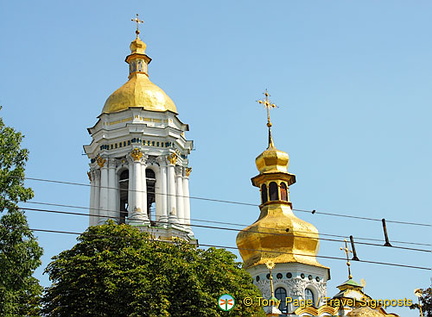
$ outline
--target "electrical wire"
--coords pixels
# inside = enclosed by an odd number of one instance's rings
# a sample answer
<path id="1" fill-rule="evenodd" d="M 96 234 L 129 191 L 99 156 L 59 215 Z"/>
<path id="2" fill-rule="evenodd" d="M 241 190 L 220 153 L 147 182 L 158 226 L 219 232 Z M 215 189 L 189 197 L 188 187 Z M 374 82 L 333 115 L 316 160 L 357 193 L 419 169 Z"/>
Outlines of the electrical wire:
<path id="1" fill-rule="evenodd" d="M 81 206 L 77 206 L 61 204 L 48 203 L 40 202 L 30 201 L 25 203 L 34 204 L 70 208 L 87 210 L 91 208 Z M 217 221 L 213 220 L 206 220 L 193 218 L 190 220 L 197 222 L 211 223 L 218 224 L 233 226 L 244 228 L 249 225 Z M 398 241 L 392 240 L 392 243 L 395 243 L 411 245 L 432 246 L 432 244 L 413 242 Z M 356 243 L 362 244 L 358 240 L 370 241 L 374 241 L 381 242 L 383 241 L 379 239 L 366 238 L 360 237 L 356 237 Z M 329 234 L 320 232 L 319 234 L 322 236 L 326 236 L 340 238 L 345 239 L 348 237 L 341 235 Z M 86 213 L 83 213 L 82 216 L 100 216 L 98 215 Z M 105 210 L 108 211 L 117 212 L 117 210 Z M 120 217 L 110 217 L 113 218 L 120 219 Z M 277 229 L 275 228 L 268 228 L 271 229 Z M 338 242 L 341 240 L 337 240 Z M 20 208 L 25 209 L 26 208 Z M 31 208 L 28 209 L 31 210 Z M 40 210 L 43 211 L 45 210 Z"/>
<path id="2" fill-rule="evenodd" d="M 54 213 L 71 215 L 86 216 L 93 216 L 97 217 L 97 214 L 81 213 L 66 211 L 50 210 L 46 209 L 26 208 L 21 208 L 19 209 L 30 211 L 36 211 Z M 200 228 L 212 229 L 232 231 L 240 232 L 244 230 L 242 229 L 230 228 L 224 227 L 194 224 L 180 223 L 180 225 L 195 227 Z M 301 238 L 310 239 L 317 239 L 321 241 L 342 242 L 344 241 L 342 240 L 325 238 L 321 237 L 311 236 L 304 236 Z M 403 247 L 399 246 L 393 246 L 392 248 L 412 251 L 423 252 L 432 252 L 429 250 Z M 255 230 L 250 232 L 262 234 L 274 235 L 278 235 L 286 237 L 290 233 L 281 233 L 273 232 L 266 232 Z M 372 246 L 381 247 L 387 247 L 383 245 L 356 241 L 356 244 Z M 116 216 L 107 216 L 107 218 L 118 220 L 122 217 Z M 303 233 L 310 234 L 310 232 L 299 231 L 298 233 Z"/>
<path id="3" fill-rule="evenodd" d="M 297 209 L 293 208 L 293 210 L 297 211 L 310 213 L 315 214 L 319 214 L 329 216 L 349 218 L 363 220 L 381 222 L 382 219 L 373 218 L 356 216 L 337 213 L 332 213 L 313 210 Z M 225 200 L 208 198 L 193 196 L 187 196 L 177 195 L 158 193 L 153 193 L 157 195 L 175 196 L 184 197 L 197 200 L 216 202 L 221 203 L 241 205 L 259 207 L 259 206 L 255 204 L 235 201 L 229 200 Z M 69 185 L 82 186 L 91 187 L 91 185 L 82 183 L 62 181 L 44 179 L 38 178 L 27 177 L 24 179 L 30 180 Z M 428 227 L 432 227 L 432 224 L 428 224 L 411 222 L 392 220 L 386 220 L 386 222 L 391 223 L 407 225 L 411 225 Z M 100 188 L 111 189 L 117 190 L 117 188 L 111 187 L 105 187 L 101 186 Z M 130 189 L 129 189 L 129 191 L 135 191 Z"/>
<path id="4" fill-rule="evenodd" d="M 425 270 L 432 270 L 431 268 L 402 264 L 387 262 L 376 261 L 362 260 L 356 261 L 371 264 L 376 264 L 390 266 L 407 268 Z M 38 232 L 65 234 L 81 235 L 82 233 L 67 231 L 40 229 L 30 228 L 30 230 Z M 295 255 L 311 257 L 315 257 L 327 259 L 337 260 L 341 260 L 346 261 L 346 258 L 337 257 L 331 256 L 315 255 L 305 254 L 296 254 Z M 200 244 L 200 246 L 220 248 L 238 250 L 240 250 L 238 247 L 226 246 L 210 244 Z M 265 253 L 275 253 L 279 254 L 283 252 L 270 250 L 265 250 Z M 241 249 L 241 250 L 263 252 L 264 250 L 254 249 Z M 104 235 L 96 235 L 103 237 L 112 238 L 114 236 Z M 172 243 L 174 242 L 158 240 L 159 241 L 168 243 Z M 287 253 L 290 254 L 295 254 L 293 253 Z M 115 237 L 118 238 L 116 235 Z"/>

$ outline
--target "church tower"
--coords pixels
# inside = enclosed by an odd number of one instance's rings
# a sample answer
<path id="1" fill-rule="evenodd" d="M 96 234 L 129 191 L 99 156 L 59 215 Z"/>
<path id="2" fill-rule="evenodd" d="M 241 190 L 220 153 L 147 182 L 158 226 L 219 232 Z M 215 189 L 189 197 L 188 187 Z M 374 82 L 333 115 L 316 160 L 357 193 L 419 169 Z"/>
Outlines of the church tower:
<path id="1" fill-rule="evenodd" d="M 292 313 L 299 307 L 295 305 L 300 300 L 309 300 L 310 306 L 320 307 L 326 294 L 326 283 L 330 278 L 330 270 L 318 262 L 316 258 L 319 248 L 319 238 L 318 231 L 312 224 L 300 219 L 294 215 L 289 195 L 289 186 L 296 182 L 295 175 L 288 173 L 289 158 L 288 154 L 277 149 L 274 144 L 271 132 L 270 108 L 277 107 L 269 101 L 269 95 L 266 90 L 264 100 L 257 101 L 267 107 L 268 145 L 267 149 L 256 158 L 256 164 L 259 174 L 252 178 L 252 184 L 260 189 L 261 196 L 260 213 L 258 220 L 238 233 L 237 240 L 237 245 L 247 271 L 252 275 L 254 282 L 262 292 L 264 298 L 269 299 L 272 295 L 270 291 L 270 280 L 273 279 L 274 289 L 274 296 L 282 301 L 279 308 L 282 313 Z M 270 274 L 267 266 L 270 262 L 274 266 Z M 285 305 L 287 296 L 292 300 Z"/>
<path id="2" fill-rule="evenodd" d="M 185 132 L 189 130 L 188 125 L 180 121 L 176 106 L 167 94 L 149 79 L 148 66 L 152 59 L 146 55 L 146 45 L 139 37 L 140 32 L 138 26 L 144 21 L 138 20 L 138 16 L 131 20 L 137 23 L 136 38 L 130 44 L 130 53 L 125 60 L 129 65 L 128 81 L 108 97 L 96 124 L 88 130 L 92 138 L 91 144 L 83 147 L 90 160 L 90 170 L 88 174 L 91 184 L 90 213 L 90 226 L 106 223 L 108 219 L 140 227 L 143 231 L 147 231 L 157 239 L 168 240 L 177 237 L 196 243 L 190 225 L 189 177 L 191 170 L 188 164 L 188 157 L 193 147 L 193 143 L 185 138 Z"/>

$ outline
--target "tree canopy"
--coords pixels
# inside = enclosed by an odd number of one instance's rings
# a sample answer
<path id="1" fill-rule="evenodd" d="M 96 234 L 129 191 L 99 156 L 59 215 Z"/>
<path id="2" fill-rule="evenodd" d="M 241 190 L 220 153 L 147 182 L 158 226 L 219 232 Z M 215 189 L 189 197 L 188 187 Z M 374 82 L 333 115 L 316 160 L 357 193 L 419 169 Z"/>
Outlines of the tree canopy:
<path id="1" fill-rule="evenodd" d="M 42 251 L 28 226 L 24 213 L 20 211 L 17 204 L 33 197 L 33 190 L 24 186 L 24 171 L 26 162 L 28 158 L 28 151 L 21 148 L 22 134 L 5 125 L 0 117 L 0 213 L 2 213 L 0 220 L 0 316 L 30 316 L 37 315 L 38 301 L 43 289 L 32 275 L 34 271 L 41 263 L 40 259 Z"/>
<path id="2" fill-rule="evenodd" d="M 255 306 L 248 307 L 239 302 L 234 309 L 228 312 L 221 311 L 216 304 L 219 296 L 228 293 L 237 299 L 260 296 L 259 291 L 252 283 L 251 276 L 241 268 L 240 263 L 235 263 L 235 255 L 223 249 L 212 248 L 203 250 L 180 240 L 169 242 L 155 241 L 135 227 L 110 222 L 104 225 L 91 227 L 78 238 L 78 243 L 70 250 L 65 251 L 56 256 L 46 269 L 53 283 L 46 291 L 44 299 L 44 313 L 48 316 L 198 316 L 264 316 L 262 309 Z"/>

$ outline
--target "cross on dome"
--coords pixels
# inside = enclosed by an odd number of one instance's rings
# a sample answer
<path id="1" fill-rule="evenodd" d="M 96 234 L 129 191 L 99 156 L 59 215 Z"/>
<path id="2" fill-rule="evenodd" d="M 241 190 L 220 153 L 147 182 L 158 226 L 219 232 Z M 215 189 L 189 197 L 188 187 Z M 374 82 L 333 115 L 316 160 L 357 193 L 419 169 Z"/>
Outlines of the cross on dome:
<path id="1" fill-rule="evenodd" d="M 271 121 L 270 110 L 272 108 L 277 108 L 278 106 L 270 101 L 269 96 L 270 98 L 270 95 L 266 89 L 264 93 L 265 97 L 263 100 L 257 100 L 258 103 L 264 105 L 267 111 L 267 125 L 269 133 L 269 143 L 268 147 L 274 147 L 274 145 L 271 133 L 271 129 L 272 125 Z"/>
<path id="2" fill-rule="evenodd" d="M 344 238 L 345 247 L 342 248 L 342 247 L 339 249 L 345 252 L 347 261 L 346 264 L 348 268 L 348 278 L 351 279 L 352 279 L 351 271 L 350 266 L 349 253 L 353 253 L 352 252 L 348 247 L 348 241 L 345 239 Z"/>
<path id="3" fill-rule="evenodd" d="M 131 19 L 132 22 L 136 22 L 136 29 L 135 34 L 136 32 L 136 38 L 139 38 L 140 31 L 139 28 L 139 24 L 145 23 L 144 22 L 144 21 L 139 19 L 139 14 L 137 13 L 135 18 Z"/>

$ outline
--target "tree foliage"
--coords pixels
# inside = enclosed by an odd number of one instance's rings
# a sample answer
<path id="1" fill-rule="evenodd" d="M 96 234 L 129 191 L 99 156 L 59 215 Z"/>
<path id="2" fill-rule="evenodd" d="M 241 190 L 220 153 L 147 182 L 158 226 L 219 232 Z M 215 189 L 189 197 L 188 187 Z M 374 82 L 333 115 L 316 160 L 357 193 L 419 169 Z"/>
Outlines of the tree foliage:
<path id="1" fill-rule="evenodd" d="M 28 226 L 25 215 L 18 208 L 17 203 L 33 198 L 33 190 L 24 186 L 24 172 L 25 164 L 28 158 L 28 151 L 21 148 L 22 134 L 5 125 L 0 117 L 0 212 L 3 213 L 0 219 L 0 316 L 31 316 L 37 314 L 39 298 L 43 289 L 32 275 L 35 269 L 41 264 L 40 259 L 42 251 Z"/>
<path id="2" fill-rule="evenodd" d="M 44 300 L 45 306 L 44 311 L 47 316 L 198 316 L 264 316 L 261 307 L 245 307 L 240 303 L 231 312 L 222 312 L 217 306 L 217 299 L 226 292 L 238 299 L 248 296 L 255 297 L 259 296 L 259 290 L 252 284 L 250 275 L 241 268 L 240 264 L 234 261 L 235 256 L 226 250 L 212 248 L 203 250 L 181 241 L 165 242 L 151 240 L 147 234 L 134 227 L 109 223 L 101 226 L 91 227 L 78 238 L 79 242 L 70 250 L 65 251 L 55 257 L 46 270 L 54 284 L 46 290 Z"/>
<path id="3" fill-rule="evenodd" d="M 432 317 L 432 287 L 430 287 L 426 289 L 421 289 L 422 295 L 419 299 L 420 304 L 423 312 L 424 317 Z M 419 304 L 417 303 L 410 306 L 410 309 L 420 309 Z"/>

